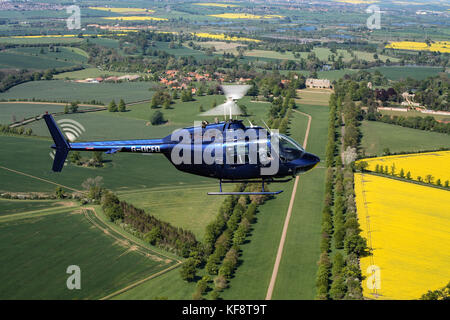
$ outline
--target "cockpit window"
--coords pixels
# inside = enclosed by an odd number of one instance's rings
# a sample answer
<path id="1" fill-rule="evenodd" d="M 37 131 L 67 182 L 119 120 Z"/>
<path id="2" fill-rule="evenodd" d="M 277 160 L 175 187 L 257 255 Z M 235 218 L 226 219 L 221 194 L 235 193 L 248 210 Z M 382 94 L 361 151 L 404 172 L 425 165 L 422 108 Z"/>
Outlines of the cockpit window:
<path id="1" fill-rule="evenodd" d="M 280 134 L 279 136 L 279 140 L 280 158 L 282 161 L 291 161 L 295 159 L 299 158 L 303 155 L 304 151 L 304 149 L 294 140 L 284 135 Z"/>

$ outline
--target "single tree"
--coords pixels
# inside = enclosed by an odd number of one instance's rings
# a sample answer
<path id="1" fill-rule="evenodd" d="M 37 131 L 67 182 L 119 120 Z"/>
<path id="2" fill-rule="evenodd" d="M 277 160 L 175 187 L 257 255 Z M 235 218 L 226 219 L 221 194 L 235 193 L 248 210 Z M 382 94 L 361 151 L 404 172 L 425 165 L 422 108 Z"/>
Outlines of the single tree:
<path id="1" fill-rule="evenodd" d="M 108 107 L 108 111 L 111 112 L 117 112 L 118 110 L 117 106 L 115 102 L 115 100 L 113 100 L 109 103 Z"/>
<path id="2" fill-rule="evenodd" d="M 154 125 L 158 125 L 164 123 L 165 121 L 163 113 L 161 111 L 157 110 L 152 116 L 150 120 L 151 124 Z"/>
<path id="3" fill-rule="evenodd" d="M 126 105 L 123 99 L 120 99 L 118 109 L 119 112 L 125 112 L 126 110 Z"/>

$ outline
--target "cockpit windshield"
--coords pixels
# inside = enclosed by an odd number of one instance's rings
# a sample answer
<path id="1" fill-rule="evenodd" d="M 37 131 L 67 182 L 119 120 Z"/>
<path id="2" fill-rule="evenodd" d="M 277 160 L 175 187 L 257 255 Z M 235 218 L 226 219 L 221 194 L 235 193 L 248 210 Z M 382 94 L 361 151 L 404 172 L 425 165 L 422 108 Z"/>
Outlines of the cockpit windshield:
<path id="1" fill-rule="evenodd" d="M 279 137 L 279 141 L 280 157 L 282 161 L 291 161 L 295 159 L 299 158 L 303 155 L 304 151 L 304 149 L 294 140 L 293 139 L 282 134 L 280 134 Z"/>

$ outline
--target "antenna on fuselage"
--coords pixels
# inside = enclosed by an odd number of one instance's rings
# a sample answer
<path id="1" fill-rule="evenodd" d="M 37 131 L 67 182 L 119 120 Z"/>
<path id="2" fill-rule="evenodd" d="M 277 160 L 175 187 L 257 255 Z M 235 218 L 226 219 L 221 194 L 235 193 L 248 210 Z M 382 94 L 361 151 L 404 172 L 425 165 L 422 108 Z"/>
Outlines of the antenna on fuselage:
<path id="1" fill-rule="evenodd" d="M 263 123 L 269 132 L 271 135 L 272 133 L 272 131 L 263 119 L 261 119 Z"/>

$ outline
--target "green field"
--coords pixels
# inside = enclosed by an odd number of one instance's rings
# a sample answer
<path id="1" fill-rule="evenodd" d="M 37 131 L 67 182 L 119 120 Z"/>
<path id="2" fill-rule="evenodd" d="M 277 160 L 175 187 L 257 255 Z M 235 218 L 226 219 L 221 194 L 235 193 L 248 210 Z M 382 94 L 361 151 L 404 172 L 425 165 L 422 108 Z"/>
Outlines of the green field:
<path id="1" fill-rule="evenodd" d="M 450 136 L 446 134 L 419 130 L 399 126 L 380 122 L 368 121 L 363 121 L 361 128 L 363 136 L 361 146 L 365 151 L 366 156 L 373 155 L 382 155 L 385 148 L 389 148 L 391 152 L 411 152 L 436 149 L 444 147 L 450 147 Z"/>
<path id="2" fill-rule="evenodd" d="M 299 184 L 288 231 L 282 259 L 280 265 L 277 279 L 273 293 L 272 299 L 314 299 L 316 290 L 316 284 L 317 262 L 320 256 L 321 214 L 323 206 L 325 170 L 322 162 L 312 171 L 300 176 Z M 327 134 L 329 107 L 300 105 L 299 110 L 312 115 L 311 129 L 308 141 L 307 151 L 314 153 L 321 159 L 325 159 L 325 150 Z"/>
<path id="3" fill-rule="evenodd" d="M 81 60 L 73 60 L 67 55 L 61 54 L 61 57 L 57 57 L 48 55 L 40 54 L 34 55 L 26 53 L 26 51 L 22 50 L 5 50 L 0 52 L 0 68 L 4 68 L 31 69 L 45 69 L 67 67 L 83 63 Z M 24 49 L 37 49 L 35 48 L 21 48 Z M 78 55 L 79 59 L 83 56 Z"/>
<path id="4" fill-rule="evenodd" d="M 416 67 L 412 66 L 398 67 L 384 67 L 376 67 L 369 70 L 377 71 L 376 70 L 383 74 L 387 79 L 394 80 L 396 81 L 401 79 L 405 79 L 409 77 L 413 79 L 420 80 L 426 79 L 426 78 L 431 76 L 435 76 L 442 72 L 442 68 L 436 67 Z"/>
<path id="5" fill-rule="evenodd" d="M 329 98 L 332 92 L 332 90 L 326 89 L 304 89 L 300 90 L 297 90 L 297 94 L 298 100 L 297 98 L 296 103 L 312 105 L 327 106 L 328 106 L 329 102 Z"/>
<path id="6" fill-rule="evenodd" d="M 1 37 L 0 39 L 0 43 L 17 44 L 59 44 L 78 43 L 84 41 L 82 38 L 72 37 L 53 37 L 31 38 L 17 38 Z"/>
<path id="7" fill-rule="evenodd" d="M 409 110 L 406 112 L 401 111 L 383 110 L 379 110 L 380 113 L 384 115 L 384 114 L 392 116 L 414 117 L 426 117 L 431 116 L 437 120 L 450 121 L 450 115 L 441 115 L 427 114 L 417 111 L 413 110 Z"/>
<path id="8" fill-rule="evenodd" d="M 15 86 L 7 91 L 0 94 L 0 99 L 19 99 L 24 98 L 29 99 L 33 98 L 52 101 L 58 100 L 67 101 L 90 101 L 94 99 L 107 104 L 114 98 L 117 104 L 122 97 L 126 102 L 131 102 L 150 99 L 153 93 L 148 90 L 155 87 L 155 82 L 136 82 L 112 83 L 81 83 L 69 82 L 61 80 L 51 80 L 49 81 L 34 81 L 25 83 Z"/>
<path id="9" fill-rule="evenodd" d="M 177 268 L 155 278 L 145 282 L 144 283 L 121 294 L 113 297 L 113 300 L 146 300 L 158 298 L 161 298 L 173 300 L 187 300 L 192 299 L 192 295 L 196 287 L 196 282 L 186 282 L 181 279 L 179 268 Z"/>
<path id="10" fill-rule="evenodd" d="M 0 198 L 0 216 L 18 213 L 24 213 L 22 212 L 32 211 L 44 209 L 52 207 L 60 207 L 61 203 L 60 201 L 52 200 L 12 200 Z"/>
<path id="11" fill-rule="evenodd" d="M 161 220 L 166 221 L 176 226 L 192 231 L 198 240 L 202 240 L 203 238 L 206 225 L 215 218 L 221 203 L 220 199 L 214 199 L 205 195 L 210 191 L 215 191 L 218 187 L 217 181 L 211 180 L 208 184 L 204 183 L 200 185 L 178 186 L 175 185 L 162 188 L 142 189 L 131 191 L 121 192 L 117 193 L 120 198 L 138 207 L 149 211 L 153 215 Z"/>
<path id="12" fill-rule="evenodd" d="M 22 175 L 0 168 L 0 191 L 29 192 L 38 190 L 42 192 L 54 192 L 56 185 L 36 179 L 41 178 L 79 190 L 83 181 L 90 177 L 100 176 L 104 177 L 104 186 L 115 191 L 122 190 L 135 190 L 141 188 L 147 188 L 177 185 L 186 185 L 209 183 L 214 180 L 180 172 L 162 155 L 155 155 L 145 156 L 138 154 L 126 154 L 104 155 L 106 162 L 104 168 L 87 168 L 68 164 L 60 174 L 51 171 L 52 160 L 49 155 L 50 151 L 50 146 L 53 142 L 45 139 L 10 136 L 0 136 L 0 142 L 2 149 L 0 156 L 0 166 L 29 174 L 37 178 Z M 93 157 L 88 153 L 84 153 L 85 157 Z M 32 161 L 29 159 L 32 154 Z"/>
<path id="13" fill-rule="evenodd" d="M 53 210 L 47 215 L 36 216 L 32 214 L 23 217 L 0 220 L 0 245 L 2 253 L 0 260 L 1 269 L 0 280 L 2 284 L 1 299 L 97 299 L 116 291 L 134 282 L 171 266 L 173 261 L 157 254 L 147 247 L 139 250 L 130 249 L 130 245 L 125 242 L 123 237 L 116 233 L 107 233 L 92 224 L 84 214 L 77 213 L 74 208 L 63 208 L 58 211 Z M 69 265 L 78 265 L 81 270 L 81 290 L 67 290 L 66 281 L 69 276 L 65 271 Z M 148 252 L 152 255 L 147 257 L 144 252 Z"/>
<path id="14" fill-rule="evenodd" d="M 201 105 L 205 111 L 211 109 L 214 102 L 218 105 L 224 102 L 224 97 L 221 95 L 213 95 L 209 96 L 203 96 L 199 97 L 195 96 L 195 101 L 187 102 L 182 102 L 178 99 L 171 105 L 171 109 L 165 109 L 159 108 L 168 122 L 159 128 L 170 127 L 172 128 L 190 126 L 194 125 L 194 120 L 199 121 L 206 120 L 211 122 L 214 121 L 214 117 L 210 116 L 206 117 L 200 116 L 199 109 Z M 245 125 L 248 125 L 248 120 L 253 121 L 259 121 L 261 125 L 261 120 L 264 119 L 271 104 L 260 102 L 251 102 L 251 98 L 247 96 L 238 101 L 240 105 L 245 105 L 249 116 L 243 117 Z M 148 121 L 150 117 L 157 109 L 150 109 L 150 103 L 146 102 L 128 107 L 129 111 L 124 113 L 111 113 L 107 111 L 102 112 L 98 114 L 113 116 L 114 117 L 138 119 Z M 172 131 L 166 131 L 168 135 Z M 224 118 L 219 116 L 220 120 Z"/>
<path id="15" fill-rule="evenodd" d="M 13 115 L 17 121 L 39 115 L 44 113 L 48 111 L 49 113 L 62 112 L 64 111 L 65 105 L 60 105 L 41 103 L 26 103 L 4 102 L 0 102 L 0 124 L 8 124 L 13 122 Z M 79 110 L 87 109 L 85 107 L 79 106 Z"/>
<path id="16" fill-rule="evenodd" d="M 252 50 L 245 52 L 246 57 L 247 56 L 276 59 L 282 60 L 286 59 L 291 60 L 295 60 L 306 59 L 310 52 L 300 52 L 300 58 L 297 59 L 292 52 L 287 52 L 283 53 L 274 51 L 260 50 Z M 312 50 L 320 60 L 324 61 L 328 61 L 328 58 L 333 54 L 330 49 L 326 48 L 317 47 Z M 359 59 L 371 62 L 371 61 L 375 61 L 372 54 L 367 52 L 361 51 L 353 51 L 354 55 Z M 344 63 L 353 59 L 350 53 L 346 50 L 338 49 L 336 58 L 342 55 Z M 379 55 L 379 59 L 383 61 L 389 59 L 394 62 L 399 60 L 395 58 L 383 55 Z"/>
<path id="17" fill-rule="evenodd" d="M 169 48 L 169 42 L 155 42 L 155 47 L 152 49 L 157 49 L 165 51 L 168 53 L 173 55 L 178 58 L 179 57 L 187 57 L 192 56 L 196 58 L 197 59 L 201 59 L 212 58 L 214 57 L 208 57 L 203 51 L 195 50 L 191 48 L 186 46 L 182 46 L 179 48 Z"/>

